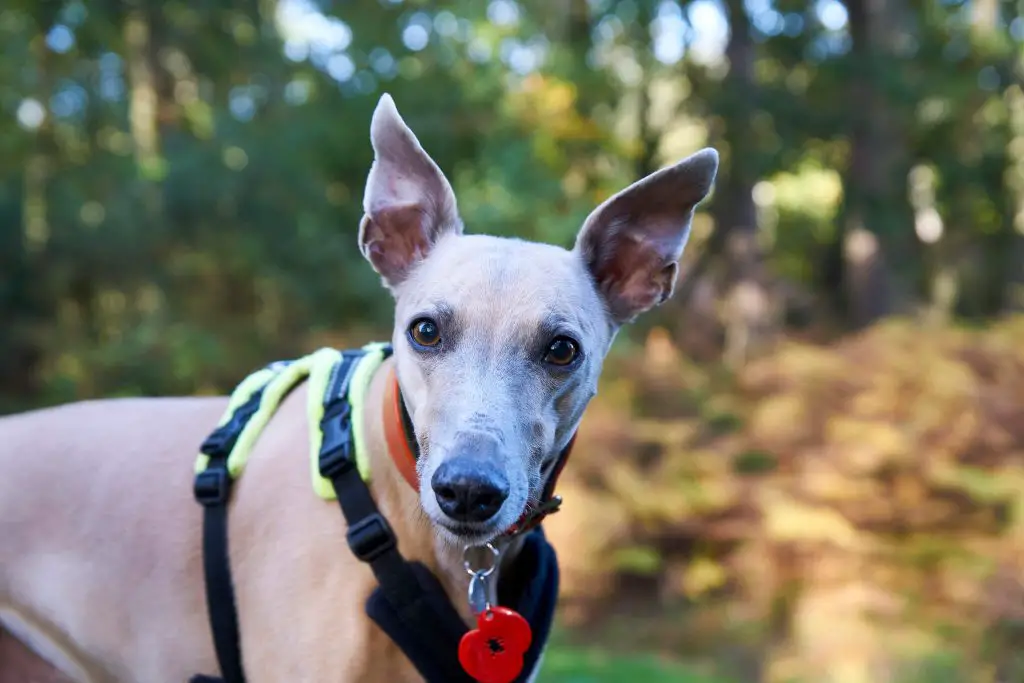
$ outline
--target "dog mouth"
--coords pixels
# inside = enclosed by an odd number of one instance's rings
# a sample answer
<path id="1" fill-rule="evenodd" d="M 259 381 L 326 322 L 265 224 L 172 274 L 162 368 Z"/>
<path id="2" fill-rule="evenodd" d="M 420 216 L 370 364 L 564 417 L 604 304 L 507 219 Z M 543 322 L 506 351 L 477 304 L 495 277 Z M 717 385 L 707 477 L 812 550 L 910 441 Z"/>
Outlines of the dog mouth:
<path id="1" fill-rule="evenodd" d="M 477 524 L 458 522 L 448 519 L 435 520 L 435 524 L 438 528 L 442 536 L 453 542 L 463 545 L 470 545 L 481 544 L 491 541 L 503 531 L 492 523 L 481 523 Z"/>

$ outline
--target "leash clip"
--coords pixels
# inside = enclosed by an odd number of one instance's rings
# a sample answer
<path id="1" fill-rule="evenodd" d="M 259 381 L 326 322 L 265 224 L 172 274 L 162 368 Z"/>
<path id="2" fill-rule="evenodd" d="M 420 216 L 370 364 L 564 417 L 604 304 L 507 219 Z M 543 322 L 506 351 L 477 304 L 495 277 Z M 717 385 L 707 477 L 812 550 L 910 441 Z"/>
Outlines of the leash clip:
<path id="1" fill-rule="evenodd" d="M 482 546 L 467 546 L 464 550 L 464 568 L 471 577 L 467 591 L 467 598 L 470 609 L 474 615 L 489 614 L 492 610 L 490 599 L 490 592 L 489 579 L 497 567 L 501 552 L 491 543 L 489 542 Z M 482 548 L 490 551 L 491 561 L 489 565 L 481 568 L 475 568 L 470 558 L 471 552 Z"/>

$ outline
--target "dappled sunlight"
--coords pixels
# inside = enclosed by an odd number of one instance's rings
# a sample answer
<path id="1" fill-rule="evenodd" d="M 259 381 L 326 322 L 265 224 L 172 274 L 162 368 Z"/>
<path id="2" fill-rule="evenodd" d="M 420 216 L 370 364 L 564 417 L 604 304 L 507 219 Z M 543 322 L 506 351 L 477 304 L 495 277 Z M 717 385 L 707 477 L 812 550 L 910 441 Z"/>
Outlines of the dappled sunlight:
<path id="1" fill-rule="evenodd" d="M 989 0 L 568 0 L 559 3 L 270 0 L 251 2 L 16 2 L 0 13 L 0 413 L 98 397 L 223 394 L 253 369 L 324 346 L 344 348 L 392 337 L 394 303 L 357 244 L 372 151 L 368 124 L 385 91 L 454 189 L 464 230 L 571 246 L 591 210 L 626 186 L 709 146 L 721 155 L 715 185 L 695 211 L 670 298 L 619 331 L 559 490 L 566 504 L 544 524 L 562 559 L 562 612 L 543 683 L 655 680 L 684 683 L 1014 683 L 1024 680 L 1024 110 L 1024 21 L 1016 4 Z M 659 231 L 679 228 L 679 217 L 654 205 Z M 615 235 L 648 242 L 629 229 L 637 216 L 623 213 Z"/>

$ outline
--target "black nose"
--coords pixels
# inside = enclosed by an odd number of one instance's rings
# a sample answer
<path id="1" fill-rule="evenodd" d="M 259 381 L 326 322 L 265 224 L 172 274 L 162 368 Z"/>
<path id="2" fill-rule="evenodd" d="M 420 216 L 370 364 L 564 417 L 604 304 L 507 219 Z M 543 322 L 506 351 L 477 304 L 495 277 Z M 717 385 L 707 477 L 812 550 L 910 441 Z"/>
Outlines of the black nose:
<path id="1" fill-rule="evenodd" d="M 509 483 L 504 474 L 492 464 L 481 458 L 470 456 L 455 456 L 442 463 L 434 473 L 431 484 L 440 508 L 448 517 L 460 522 L 483 522 L 491 518 L 498 512 L 509 493 Z"/>

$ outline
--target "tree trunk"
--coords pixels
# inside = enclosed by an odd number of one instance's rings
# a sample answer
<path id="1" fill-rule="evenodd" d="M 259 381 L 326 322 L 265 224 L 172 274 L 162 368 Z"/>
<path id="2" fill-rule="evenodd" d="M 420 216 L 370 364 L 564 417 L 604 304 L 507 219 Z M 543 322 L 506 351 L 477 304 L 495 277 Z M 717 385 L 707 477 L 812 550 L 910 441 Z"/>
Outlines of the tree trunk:
<path id="1" fill-rule="evenodd" d="M 652 3 L 641 2 L 638 6 L 637 17 L 631 28 L 633 35 L 632 42 L 643 74 L 637 87 L 636 98 L 637 141 L 640 150 L 635 162 L 634 179 L 638 180 L 658 170 L 657 155 L 662 132 L 651 123 L 652 98 L 651 93 L 656 74 L 653 42 L 651 38 L 650 26 L 654 17 Z"/>
<path id="2" fill-rule="evenodd" d="M 850 62 L 853 73 L 849 94 L 848 110 L 852 116 L 851 155 L 844 183 L 844 206 L 835 247 L 840 257 L 841 298 L 848 322 L 855 328 L 863 327 L 887 315 L 906 310 L 911 302 L 910 273 L 915 266 L 913 249 L 912 220 L 906 193 L 907 173 L 909 169 L 905 137 L 899 123 L 899 113 L 886 94 L 886 84 L 900 68 L 894 49 L 903 7 L 903 0 L 846 0 L 852 44 Z"/>
<path id="3" fill-rule="evenodd" d="M 1003 262 L 1007 248 L 1000 234 L 979 234 L 976 209 L 979 197 L 985 192 L 986 138 L 995 132 L 1008 136 L 1005 124 L 993 125 L 985 122 L 984 110 L 992 96 L 983 89 L 976 88 L 961 98 L 957 108 L 955 127 L 948 146 L 955 156 L 951 161 L 962 175 L 958 180 L 945 173 L 946 202 L 951 230 L 944 231 L 935 249 L 939 256 L 939 272 L 931 277 L 931 309 L 938 310 L 946 306 L 943 317 L 948 320 L 956 314 L 977 320 L 998 312 L 1000 294 L 1004 283 L 1002 269 L 989 264 Z M 972 43 L 976 45 L 999 45 L 999 0 L 975 0 L 970 7 L 970 30 Z M 980 51 L 971 61 L 972 71 L 980 71 L 994 56 Z M 949 294 L 946 301 L 942 301 L 943 279 Z"/>
<path id="4" fill-rule="evenodd" d="M 16 309 L 11 322 L 0 333 L 0 346 L 4 351 L 0 364 L 0 393 L 8 396 L 17 404 L 27 405 L 34 402 L 42 389 L 37 372 L 44 354 L 40 346 L 36 326 L 51 316 L 55 307 L 48 291 L 49 270 L 46 252 L 50 248 L 51 230 L 49 211 L 49 190 L 57 152 L 51 112 L 47 109 L 34 134 L 34 147 L 24 167 L 22 177 L 21 225 L 20 244 L 14 247 L 17 255 L 6 274 L 12 283 L 10 307 Z M 37 71 L 34 99 L 46 109 L 53 92 L 52 54 L 43 37 L 55 18 L 54 8 L 38 7 L 34 15 L 35 35 L 31 44 Z"/>
<path id="5" fill-rule="evenodd" d="M 752 152 L 756 147 L 751 124 L 752 115 L 757 109 L 758 96 L 755 75 L 756 55 L 749 18 L 742 0 L 727 0 L 731 34 L 725 51 L 730 70 L 723 86 L 728 92 L 729 108 L 722 112 L 726 126 L 721 137 L 728 154 L 728 163 L 719 176 L 712 210 L 717 231 L 721 231 L 724 261 L 724 280 L 721 290 L 724 296 L 725 357 L 730 364 L 737 365 L 766 348 L 777 331 L 776 313 L 769 284 L 769 279 L 757 233 L 757 212 L 753 197 L 754 186 L 758 179 L 757 161 Z"/>
<path id="6" fill-rule="evenodd" d="M 1024 312 L 1024 84 L 1019 82 L 1007 89 L 1005 95 L 1009 110 L 1009 122 L 1012 138 L 1007 146 L 1008 154 L 1008 167 L 1005 176 L 1012 215 L 1007 224 L 1010 245 L 1005 256 L 1005 264 L 1002 275 L 1004 284 L 1003 307 L 1008 311 Z M 1024 69 L 1024 54 L 1018 62 L 1017 70 Z"/>
<path id="7" fill-rule="evenodd" d="M 168 171 L 166 154 L 163 148 L 170 134 L 178 128 L 181 112 L 174 96 L 175 81 L 170 72 L 161 64 L 161 51 L 166 47 L 170 30 L 161 4 L 150 0 L 137 0 L 130 5 L 123 22 L 126 70 L 128 79 L 130 130 L 137 170 L 142 180 L 139 198 L 148 223 L 150 258 L 159 263 L 166 233 L 163 229 L 167 220 L 163 183 Z"/>
<path id="8" fill-rule="evenodd" d="M 144 173 L 159 166 L 160 160 L 158 128 L 158 99 L 156 85 L 157 64 L 153 58 L 155 54 L 151 41 L 151 28 L 146 12 L 141 9 L 135 9 L 129 12 L 125 20 L 124 33 L 126 49 L 127 70 L 130 90 L 129 107 L 129 119 L 136 163 Z"/>

